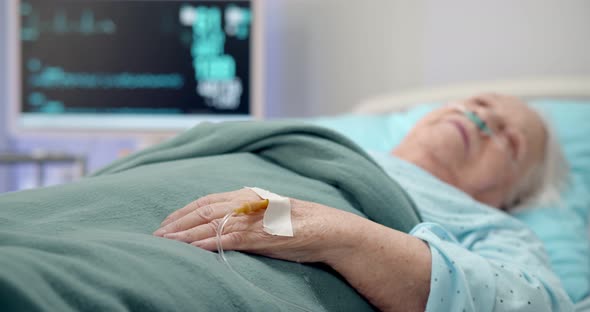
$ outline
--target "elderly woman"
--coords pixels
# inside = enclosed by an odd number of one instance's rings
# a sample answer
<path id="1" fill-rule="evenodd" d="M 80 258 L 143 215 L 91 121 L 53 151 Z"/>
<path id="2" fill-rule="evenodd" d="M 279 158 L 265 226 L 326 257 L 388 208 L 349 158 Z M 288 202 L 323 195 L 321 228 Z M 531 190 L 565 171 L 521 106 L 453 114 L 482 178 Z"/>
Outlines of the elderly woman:
<path id="1" fill-rule="evenodd" d="M 383 311 L 420 311 L 437 309 L 441 311 L 491 310 L 498 311 L 568 311 L 573 307 L 556 276 L 551 272 L 543 247 L 531 232 L 504 212 L 536 201 L 555 199 L 559 184 L 563 182 L 564 162 L 543 120 L 523 102 L 513 97 L 491 94 L 485 94 L 442 107 L 423 118 L 391 155 L 374 155 L 375 159 L 412 197 L 424 220 L 408 234 L 392 229 L 350 213 L 315 203 L 291 198 L 294 237 L 273 236 L 263 231 L 261 212 L 229 220 L 221 240 L 225 249 L 239 250 L 291 261 L 325 263 L 340 273 L 352 286 L 375 306 Z M 216 250 L 215 227 L 223 216 L 244 202 L 260 200 L 259 196 L 248 188 L 232 192 L 210 195 L 199 199 L 167 217 L 154 235 L 186 242 L 207 250 Z"/>

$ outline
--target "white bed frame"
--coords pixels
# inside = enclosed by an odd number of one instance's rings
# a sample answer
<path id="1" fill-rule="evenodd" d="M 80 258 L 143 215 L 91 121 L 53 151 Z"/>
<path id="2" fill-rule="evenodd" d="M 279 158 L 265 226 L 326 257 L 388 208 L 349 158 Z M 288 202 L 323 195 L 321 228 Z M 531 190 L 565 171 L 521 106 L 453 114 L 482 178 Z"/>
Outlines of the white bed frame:
<path id="1" fill-rule="evenodd" d="M 579 77 L 558 77 L 519 79 L 457 84 L 440 87 L 409 90 L 381 95 L 361 102 L 352 112 L 364 114 L 372 114 L 398 111 L 421 103 L 438 103 L 467 97 L 484 92 L 493 92 L 509 94 L 520 97 L 526 100 L 538 98 L 590 99 L 590 76 L 581 76 Z"/>

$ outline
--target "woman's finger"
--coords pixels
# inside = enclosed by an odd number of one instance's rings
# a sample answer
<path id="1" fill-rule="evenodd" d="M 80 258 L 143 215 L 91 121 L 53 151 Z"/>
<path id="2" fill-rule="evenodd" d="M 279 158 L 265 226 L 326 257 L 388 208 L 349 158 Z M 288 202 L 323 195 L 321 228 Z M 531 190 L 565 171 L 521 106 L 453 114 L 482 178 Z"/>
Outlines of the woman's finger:
<path id="1" fill-rule="evenodd" d="M 190 243 L 201 240 L 213 237 L 215 238 L 217 230 L 218 222 L 213 222 L 205 224 L 184 231 L 173 233 L 169 233 L 164 235 L 163 237 L 169 239 Z"/>
<path id="2" fill-rule="evenodd" d="M 202 197 L 201 197 L 182 208 L 177 210 L 164 219 L 160 226 L 162 227 L 167 225 L 181 218 L 199 208 L 210 205 L 216 203 L 229 201 L 232 199 L 232 195 L 236 191 L 230 192 L 212 194 Z"/>
<path id="3" fill-rule="evenodd" d="M 211 238 L 215 239 L 219 226 L 223 219 L 219 218 L 211 221 L 211 222 L 194 227 L 184 231 L 174 233 L 164 234 L 164 238 L 172 239 L 188 243 L 192 243 L 196 241 L 203 240 Z M 238 216 L 233 217 L 242 220 L 229 220 L 224 227 L 223 232 L 226 233 L 244 232 L 248 230 L 253 220 L 243 220 L 245 218 Z"/>
<path id="4" fill-rule="evenodd" d="M 216 219 L 222 218 L 229 212 L 239 206 L 239 203 L 233 202 L 220 202 L 214 203 L 205 206 L 199 207 L 185 215 L 163 226 L 154 232 L 153 234 L 157 236 L 162 236 L 166 234 L 184 231 L 197 226 L 208 223 Z"/>
<path id="5" fill-rule="evenodd" d="M 242 232 L 231 232 L 221 236 L 221 243 L 224 250 L 237 250 L 246 251 L 252 248 L 249 245 L 248 233 Z M 191 245 L 207 250 L 212 251 L 217 251 L 217 238 L 215 237 L 208 238 L 192 242 Z"/>
<path id="6" fill-rule="evenodd" d="M 197 247 L 210 251 L 217 251 L 217 242 L 216 237 L 212 237 L 206 239 L 195 241 L 191 243 L 190 244 L 196 247 Z M 226 249 L 224 246 L 224 250 Z"/>
<path id="7" fill-rule="evenodd" d="M 244 188 L 239 190 L 228 192 L 212 194 L 202 197 L 190 203 L 184 207 L 174 212 L 164 219 L 160 226 L 161 227 L 165 226 L 173 222 L 199 208 L 216 203 L 234 201 L 247 201 L 260 199 L 260 197 L 254 192 L 246 188 Z"/>
<path id="8" fill-rule="evenodd" d="M 273 241 L 278 242 L 283 239 L 289 239 L 285 237 L 278 237 L 268 234 L 262 230 L 262 221 L 264 214 L 263 210 L 246 215 L 235 215 L 230 218 L 224 227 L 221 237 L 221 242 L 224 250 L 231 250 L 252 251 L 267 247 Z M 217 227 L 222 220 L 216 220 L 213 222 L 215 226 L 213 232 L 209 232 L 210 236 L 206 235 L 195 235 L 191 237 L 192 241 L 188 241 L 191 245 L 212 251 L 217 251 Z"/>

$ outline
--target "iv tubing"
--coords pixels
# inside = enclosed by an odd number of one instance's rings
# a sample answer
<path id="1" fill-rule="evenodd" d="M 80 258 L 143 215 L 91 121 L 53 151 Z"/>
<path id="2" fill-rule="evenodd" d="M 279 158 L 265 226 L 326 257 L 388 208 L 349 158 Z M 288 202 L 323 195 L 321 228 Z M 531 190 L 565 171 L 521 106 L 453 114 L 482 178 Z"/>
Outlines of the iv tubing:
<path id="1" fill-rule="evenodd" d="M 262 201 L 244 204 L 239 208 L 237 208 L 225 215 L 221 222 L 218 225 L 216 232 L 216 243 L 219 256 L 221 260 L 232 272 L 240 277 L 249 284 L 279 301 L 294 307 L 302 311 L 311 312 L 312 311 L 302 306 L 279 297 L 261 288 L 250 281 L 232 267 L 225 255 L 222 244 L 221 239 L 225 225 L 231 217 L 240 214 L 249 214 L 267 208 L 268 204 L 268 199 Z"/>

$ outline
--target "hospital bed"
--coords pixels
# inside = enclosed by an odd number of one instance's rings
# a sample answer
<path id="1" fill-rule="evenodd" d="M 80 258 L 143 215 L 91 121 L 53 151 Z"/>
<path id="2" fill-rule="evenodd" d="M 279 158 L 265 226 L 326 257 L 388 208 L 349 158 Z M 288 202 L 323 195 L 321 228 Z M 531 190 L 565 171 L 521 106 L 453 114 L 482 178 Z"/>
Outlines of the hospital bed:
<path id="1" fill-rule="evenodd" d="M 587 229 L 588 221 L 590 173 L 590 147 L 585 141 L 590 133 L 589 116 L 590 83 L 588 79 L 561 80 L 557 81 L 542 80 L 473 85 L 384 96 L 365 101 L 351 114 L 306 120 L 342 133 L 357 145 L 323 128 L 309 128 L 296 123 L 272 122 L 261 124 L 234 123 L 227 126 L 201 125 L 171 140 L 118 161 L 77 183 L 8 194 L 0 196 L 0 300 L 5 307 L 17 310 L 202 310 L 206 311 L 253 310 L 316 311 L 355 311 L 372 310 L 371 306 L 330 269 L 319 265 L 304 265 L 228 251 L 227 256 L 242 277 L 235 276 L 211 253 L 177 242 L 154 237 L 150 234 L 168 213 L 205 194 L 236 189 L 249 185 L 270 189 L 279 194 L 315 201 L 365 216 L 388 226 L 406 231 L 416 220 L 411 208 L 391 213 L 381 208 L 384 202 L 403 199 L 403 192 L 390 192 L 398 188 L 366 158 L 365 150 L 390 150 L 421 116 L 445 101 L 483 91 L 507 92 L 535 100 L 535 105 L 550 111 L 574 174 L 573 193 L 566 193 L 568 207 L 540 207 L 520 216 L 545 242 L 555 270 L 581 311 L 590 307 L 590 272 Z M 390 186 L 387 192 L 378 192 L 384 182 Z M 561 224 L 557 232 L 553 225 L 557 215 Z"/>
<path id="2" fill-rule="evenodd" d="M 560 207 L 540 207 L 518 213 L 516 217 L 529 225 L 544 242 L 551 260 L 552 266 L 559 276 L 579 311 L 590 311 L 590 233 L 588 225 L 590 206 L 590 125 L 588 121 L 590 117 L 590 77 L 553 77 L 456 84 L 443 87 L 411 90 L 376 96 L 363 101 L 353 109 L 352 113 L 343 116 L 315 119 L 319 124 L 343 133 L 367 150 L 386 151 L 397 144 L 417 120 L 432 109 L 443 103 L 467 97 L 483 92 L 496 92 L 514 95 L 526 100 L 539 110 L 550 123 L 556 132 L 571 168 L 571 185 L 564 193 L 564 204 Z"/>

